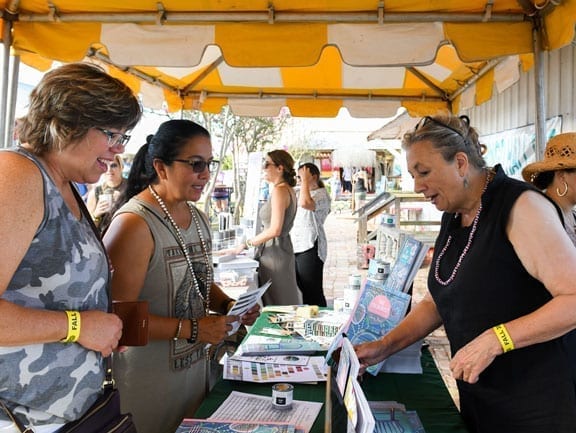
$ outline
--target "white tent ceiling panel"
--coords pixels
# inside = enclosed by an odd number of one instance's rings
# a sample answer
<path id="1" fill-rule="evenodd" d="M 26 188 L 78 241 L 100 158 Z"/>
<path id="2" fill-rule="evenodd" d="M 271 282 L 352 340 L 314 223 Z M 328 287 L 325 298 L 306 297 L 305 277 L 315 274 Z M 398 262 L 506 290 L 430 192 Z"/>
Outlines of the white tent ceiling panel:
<path id="1" fill-rule="evenodd" d="M 520 74 L 519 65 L 520 61 L 518 56 L 510 56 L 502 61 L 495 67 L 494 72 L 495 82 L 498 93 L 502 92 L 511 86 L 515 83 L 520 80 Z"/>
<path id="2" fill-rule="evenodd" d="M 476 86 L 473 84 L 463 91 L 461 98 L 460 106 L 462 110 L 464 110 L 469 109 L 473 107 L 475 102 Z"/>
<path id="3" fill-rule="evenodd" d="M 229 98 L 228 101 L 230 107 L 236 115 L 245 116 L 263 116 L 274 117 L 278 116 L 283 107 L 286 106 L 286 99 L 263 100 L 257 99 L 245 99 Z"/>
<path id="4" fill-rule="evenodd" d="M 228 86 L 263 87 L 283 87 L 283 82 L 280 69 L 272 67 L 268 68 L 234 68 L 224 63 L 223 63 L 217 68 L 223 83 Z"/>
<path id="5" fill-rule="evenodd" d="M 342 64 L 342 84 L 343 88 L 353 89 L 372 88 L 376 89 L 381 88 L 402 88 L 405 73 L 403 68 L 391 68 L 369 67 L 360 68 L 351 66 L 346 64 Z"/>
<path id="6" fill-rule="evenodd" d="M 103 24 L 101 32 L 101 42 L 107 47 L 110 57 L 115 63 L 129 65 L 152 66 L 164 65 L 165 66 L 186 67 L 199 65 L 206 46 L 214 43 L 214 26 L 209 25 L 197 26 L 190 25 L 174 26 L 143 26 L 127 23 L 129 24 Z"/>
<path id="7" fill-rule="evenodd" d="M 160 110 L 164 108 L 165 96 L 163 90 L 159 87 L 148 83 L 144 81 L 140 83 L 140 93 L 142 98 L 142 102 L 144 106 L 155 110 Z"/>
<path id="8" fill-rule="evenodd" d="M 383 118 L 392 117 L 396 115 L 398 108 L 398 103 L 390 101 L 345 100 L 343 106 L 347 109 L 351 116 L 358 118 L 366 118 L 381 117 Z"/>
<path id="9" fill-rule="evenodd" d="M 385 65 L 403 65 L 426 64 L 433 62 L 436 54 L 436 49 L 444 39 L 443 27 L 441 23 L 426 23 L 416 24 L 391 24 L 384 26 L 368 24 L 363 25 L 338 24 L 328 25 L 328 42 L 338 46 L 345 63 L 358 66 Z"/>
<path id="10" fill-rule="evenodd" d="M 434 78 L 439 82 L 443 82 L 445 80 L 449 78 L 452 72 L 449 68 L 444 67 L 439 64 L 436 63 L 426 66 L 417 67 L 417 69 L 425 74 Z"/>

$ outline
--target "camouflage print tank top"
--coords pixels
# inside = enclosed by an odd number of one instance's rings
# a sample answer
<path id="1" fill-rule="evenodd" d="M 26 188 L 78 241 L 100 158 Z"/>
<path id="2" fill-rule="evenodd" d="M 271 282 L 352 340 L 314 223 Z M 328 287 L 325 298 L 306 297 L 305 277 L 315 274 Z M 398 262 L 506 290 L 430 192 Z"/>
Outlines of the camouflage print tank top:
<path id="1" fill-rule="evenodd" d="M 1 299 L 29 308 L 52 310 L 107 310 L 108 298 L 106 289 L 108 281 L 108 264 L 100 243 L 85 218 L 79 221 L 70 211 L 52 180 L 37 159 L 23 148 L 13 150 L 36 163 L 42 173 L 44 193 L 44 217 L 30 246 Z M 97 398 L 103 382 L 104 374 L 101 355 L 78 344 L 55 343 L 7 347 L 0 347 L 0 397 L 18 414 L 27 418 L 27 423 L 38 425 L 53 423 L 61 423 L 78 418 Z"/>

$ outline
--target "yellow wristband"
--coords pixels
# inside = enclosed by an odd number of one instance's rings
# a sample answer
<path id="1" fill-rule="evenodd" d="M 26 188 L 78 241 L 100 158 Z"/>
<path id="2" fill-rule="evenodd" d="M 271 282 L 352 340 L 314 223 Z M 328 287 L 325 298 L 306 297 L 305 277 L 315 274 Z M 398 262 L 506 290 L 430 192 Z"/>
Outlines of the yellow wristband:
<path id="1" fill-rule="evenodd" d="M 501 345 L 504 353 L 508 352 L 514 349 L 514 344 L 504 324 L 502 324 L 492 327 Z"/>
<path id="2" fill-rule="evenodd" d="M 62 339 L 61 342 L 66 343 L 74 343 L 79 339 L 81 326 L 81 314 L 77 311 L 65 311 L 68 321 L 68 327 L 67 334 L 66 338 Z"/>

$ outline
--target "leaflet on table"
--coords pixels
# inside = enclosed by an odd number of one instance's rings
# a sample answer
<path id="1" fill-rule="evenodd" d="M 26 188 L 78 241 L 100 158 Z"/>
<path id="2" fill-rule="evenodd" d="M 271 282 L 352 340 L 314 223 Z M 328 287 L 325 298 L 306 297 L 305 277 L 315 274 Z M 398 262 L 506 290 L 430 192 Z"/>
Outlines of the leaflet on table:
<path id="1" fill-rule="evenodd" d="M 223 375 L 224 379 L 258 383 L 277 382 L 304 383 L 315 383 L 327 380 L 327 368 L 323 356 L 309 357 L 307 365 L 291 365 L 243 361 L 239 361 L 229 358 L 225 360 Z"/>
<path id="2" fill-rule="evenodd" d="M 226 399 L 207 420 L 214 420 L 223 419 L 236 421 L 267 422 L 281 422 L 296 425 L 298 429 L 302 429 L 306 433 L 310 431 L 324 403 L 298 400 L 293 400 L 291 410 L 285 410 L 278 409 L 273 406 L 271 396 L 264 396 L 232 391 Z"/>
<path id="3" fill-rule="evenodd" d="M 370 401 L 369 405 L 375 420 L 376 427 L 375 431 L 392 432 L 419 433 L 426 433 L 417 412 L 412 410 L 406 410 L 402 406 L 396 402 L 374 401 Z"/>
<path id="4" fill-rule="evenodd" d="M 296 426 L 283 423 L 259 422 L 251 422 L 247 421 L 243 422 L 233 421 L 194 419 L 184 419 L 178 428 L 175 433 L 190 433 L 207 432 L 230 433 L 246 432 L 255 433 L 268 433 L 272 432 L 281 433 L 297 433 Z"/>
<path id="5" fill-rule="evenodd" d="M 322 346 L 317 342 L 295 337 L 283 338 L 271 336 L 252 335 L 248 335 L 242 342 L 234 356 L 275 355 L 287 355 L 291 354 L 298 355 L 312 355 L 319 351 L 322 351 Z"/>
<path id="6" fill-rule="evenodd" d="M 246 361 L 260 363 L 280 364 L 287 365 L 307 365 L 310 357 L 306 355 L 294 355 L 290 354 L 286 355 L 267 355 L 245 356 L 241 355 L 237 352 L 230 356 L 230 359 L 237 361 Z"/>
<path id="7" fill-rule="evenodd" d="M 353 345 L 376 340 L 390 331 L 403 319 L 410 303 L 411 296 L 400 291 L 392 291 L 383 287 L 382 282 L 374 280 L 367 279 L 357 302 L 350 316 L 349 322 L 343 327 L 342 331 L 350 340 Z M 385 360 L 366 369 L 369 373 L 375 375 L 379 372 Z M 339 339 L 338 337 L 328 351 L 327 359 L 338 346 Z"/>
<path id="8" fill-rule="evenodd" d="M 264 293 L 270 286 L 272 282 L 269 279 L 267 282 L 255 290 L 249 290 L 241 294 L 232 307 L 228 313 L 228 315 L 234 315 L 241 316 L 248 312 L 252 307 L 256 305 Z M 238 329 L 240 325 L 240 321 L 232 322 L 232 326 L 233 330 L 229 331 L 228 335 L 234 334 Z"/>

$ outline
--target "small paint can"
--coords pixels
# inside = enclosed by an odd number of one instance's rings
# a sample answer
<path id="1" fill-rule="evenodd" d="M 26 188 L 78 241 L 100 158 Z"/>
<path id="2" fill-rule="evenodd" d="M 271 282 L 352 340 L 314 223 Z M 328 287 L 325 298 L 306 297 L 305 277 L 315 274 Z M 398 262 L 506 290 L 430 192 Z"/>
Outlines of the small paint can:
<path id="1" fill-rule="evenodd" d="M 280 383 L 272 386 L 272 403 L 275 408 L 284 410 L 291 408 L 293 399 L 293 385 L 286 383 Z"/>

